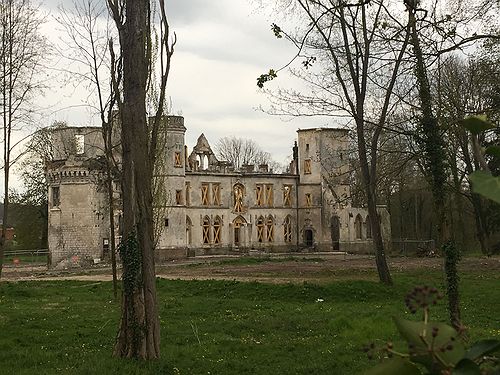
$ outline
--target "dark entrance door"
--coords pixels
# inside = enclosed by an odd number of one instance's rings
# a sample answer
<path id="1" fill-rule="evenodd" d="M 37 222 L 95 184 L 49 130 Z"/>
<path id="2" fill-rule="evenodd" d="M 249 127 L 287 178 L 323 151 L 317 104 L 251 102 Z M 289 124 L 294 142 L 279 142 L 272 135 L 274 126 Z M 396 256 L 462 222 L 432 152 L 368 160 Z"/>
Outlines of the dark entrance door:
<path id="1" fill-rule="evenodd" d="M 339 217 L 334 215 L 331 219 L 331 232 L 332 246 L 334 251 L 336 251 L 340 250 L 340 226 Z"/>
<path id="2" fill-rule="evenodd" d="M 312 247 L 314 242 L 313 235 L 313 231 L 310 229 L 306 229 L 304 232 L 305 244 L 306 246 L 311 247 Z"/>
<path id="3" fill-rule="evenodd" d="M 240 227 L 238 226 L 239 227 L 234 227 L 234 244 L 235 246 L 239 246 L 240 244 Z"/>

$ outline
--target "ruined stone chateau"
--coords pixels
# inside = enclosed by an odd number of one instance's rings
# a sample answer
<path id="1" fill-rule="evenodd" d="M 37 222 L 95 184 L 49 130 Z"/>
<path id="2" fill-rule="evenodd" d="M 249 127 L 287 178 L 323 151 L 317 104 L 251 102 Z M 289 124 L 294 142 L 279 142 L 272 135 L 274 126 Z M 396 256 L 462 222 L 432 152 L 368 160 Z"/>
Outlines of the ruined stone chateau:
<path id="1" fill-rule="evenodd" d="M 165 119 L 161 171 L 157 176 L 166 188 L 154 199 L 157 210 L 156 224 L 158 237 L 157 260 L 211 254 L 243 254 L 255 249 L 267 252 L 304 251 L 328 251 L 371 252 L 371 232 L 366 209 L 352 207 L 349 200 L 348 165 L 348 130 L 328 128 L 301 129 L 297 131 L 297 140 L 293 149 L 293 159 L 288 173 L 276 174 L 265 165 L 246 165 L 236 171 L 230 163 L 217 159 L 203 133 L 190 152 L 185 143 L 184 117 L 170 116 Z M 48 241 L 53 265 L 71 258 L 94 260 L 108 257 L 110 233 L 109 210 L 102 166 L 103 142 L 100 127 L 63 127 L 53 131 L 52 137 L 54 158 L 47 166 L 49 213 Z M 384 238 L 390 239 L 389 217 L 385 208 L 380 207 L 379 212 Z M 120 218 L 119 189 L 116 183 L 117 206 L 113 208 L 116 226 L 117 244 L 120 239 Z"/>

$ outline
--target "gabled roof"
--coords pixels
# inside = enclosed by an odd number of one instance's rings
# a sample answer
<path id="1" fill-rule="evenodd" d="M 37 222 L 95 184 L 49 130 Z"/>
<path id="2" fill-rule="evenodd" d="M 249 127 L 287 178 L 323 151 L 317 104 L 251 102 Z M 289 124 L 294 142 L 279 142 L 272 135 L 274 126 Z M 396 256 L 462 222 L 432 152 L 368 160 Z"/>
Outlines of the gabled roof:
<path id="1" fill-rule="evenodd" d="M 203 133 L 198 137 L 197 144 L 193 147 L 193 152 L 197 154 L 203 153 L 204 154 L 214 154 L 212 150 L 208 141 Z"/>

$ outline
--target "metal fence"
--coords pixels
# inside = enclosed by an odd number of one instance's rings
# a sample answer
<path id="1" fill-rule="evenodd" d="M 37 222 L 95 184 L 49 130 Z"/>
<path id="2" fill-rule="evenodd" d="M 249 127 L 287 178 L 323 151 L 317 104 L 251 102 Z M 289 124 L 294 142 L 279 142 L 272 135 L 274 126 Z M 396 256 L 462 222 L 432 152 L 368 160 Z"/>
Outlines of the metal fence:
<path id="1" fill-rule="evenodd" d="M 405 238 L 401 239 L 392 239 L 392 254 L 396 255 L 407 256 L 417 256 L 421 257 L 434 256 L 436 255 L 436 245 L 434 240 L 424 240 L 408 239 Z"/>
<path id="2" fill-rule="evenodd" d="M 5 251 L 4 256 L 4 267 L 23 268 L 27 268 L 31 267 L 33 269 L 36 267 L 48 267 L 50 260 L 49 253 L 48 249 L 35 249 L 31 250 L 9 250 Z"/>

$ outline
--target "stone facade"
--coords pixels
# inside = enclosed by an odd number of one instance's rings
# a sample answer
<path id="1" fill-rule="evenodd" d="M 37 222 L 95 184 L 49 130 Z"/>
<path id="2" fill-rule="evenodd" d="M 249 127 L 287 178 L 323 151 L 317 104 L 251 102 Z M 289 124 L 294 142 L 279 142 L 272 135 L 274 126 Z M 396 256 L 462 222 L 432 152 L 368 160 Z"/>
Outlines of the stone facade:
<path id="1" fill-rule="evenodd" d="M 342 129 L 322 128 L 298 130 L 289 173 L 275 174 L 266 165 L 254 166 L 247 165 L 236 171 L 229 162 L 218 161 L 203 133 L 189 155 L 184 140 L 185 133 L 184 118 L 170 115 L 164 124 L 164 146 L 157 178 L 166 188 L 156 195 L 158 244 L 157 255 L 158 260 L 210 254 L 243 254 L 255 249 L 267 252 L 310 251 L 343 251 L 355 253 L 372 253 L 370 229 L 365 209 L 351 207 L 349 197 L 348 132 Z M 103 144 L 100 128 L 80 128 L 68 127 L 54 131 L 53 142 L 55 146 L 54 159 L 48 166 L 49 196 L 49 246 L 53 264 L 75 257 L 93 259 L 106 258 L 109 240 L 109 213 L 101 164 Z M 379 212 L 384 238 L 390 239 L 389 217 L 385 208 L 380 207 Z M 120 210 L 115 209 L 115 222 L 120 223 Z"/>

